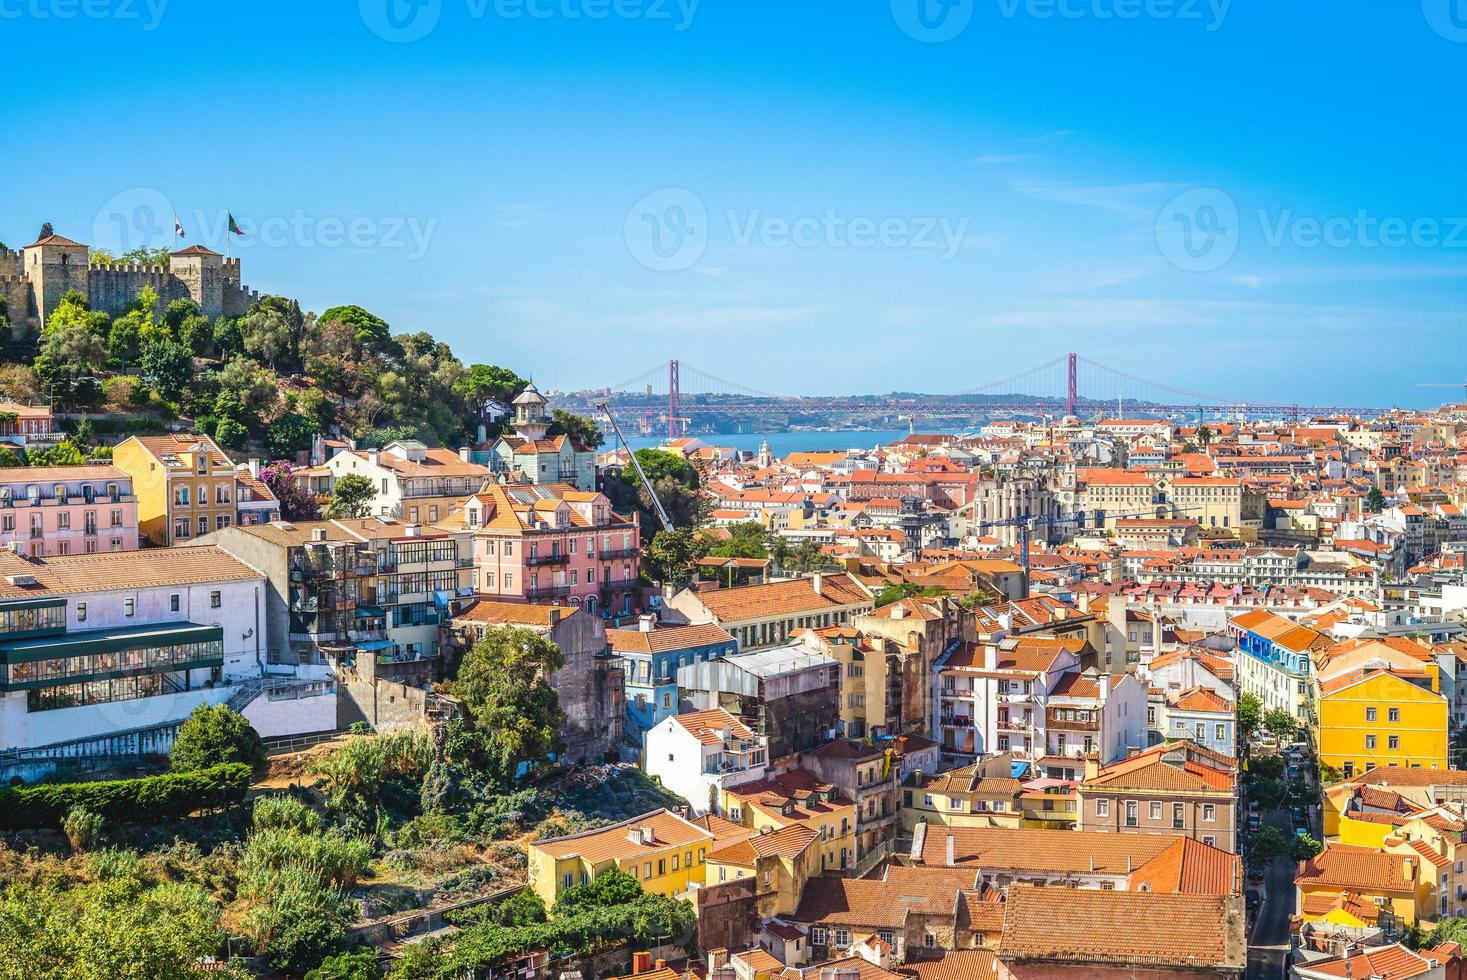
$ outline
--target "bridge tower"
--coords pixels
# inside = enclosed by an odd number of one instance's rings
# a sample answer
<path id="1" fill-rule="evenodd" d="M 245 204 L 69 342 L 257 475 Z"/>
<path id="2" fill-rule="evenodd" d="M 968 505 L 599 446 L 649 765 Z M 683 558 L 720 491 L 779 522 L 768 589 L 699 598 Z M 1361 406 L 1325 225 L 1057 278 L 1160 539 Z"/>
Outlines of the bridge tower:
<path id="1" fill-rule="evenodd" d="M 667 419 L 667 436 L 670 441 L 682 436 L 680 385 L 679 378 L 679 362 L 676 358 L 669 361 L 669 389 Z"/>
<path id="2" fill-rule="evenodd" d="M 1077 354 L 1073 352 L 1068 352 L 1068 359 L 1066 412 L 1067 416 L 1075 416 L 1078 391 L 1077 376 Z"/>

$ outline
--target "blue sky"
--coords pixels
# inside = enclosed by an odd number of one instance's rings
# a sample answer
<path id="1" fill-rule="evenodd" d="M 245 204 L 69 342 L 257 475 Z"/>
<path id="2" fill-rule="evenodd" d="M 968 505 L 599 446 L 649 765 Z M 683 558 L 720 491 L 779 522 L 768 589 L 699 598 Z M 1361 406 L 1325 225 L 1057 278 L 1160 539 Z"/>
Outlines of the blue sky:
<path id="1" fill-rule="evenodd" d="M 225 207 L 252 233 L 233 244 L 253 288 L 299 297 L 309 309 L 356 301 L 404 329 L 426 329 L 449 341 L 464 360 L 504 363 L 552 388 L 611 384 L 671 357 L 763 390 L 809 393 L 968 389 L 1071 350 L 1135 373 L 1233 397 L 1346 405 L 1425 404 L 1450 394 L 1414 385 L 1462 378 L 1467 207 L 1463 114 L 1467 72 L 1467 3 L 1456 18 L 1450 0 L 1235 2 L 1221 0 L 389 0 L 223 3 L 176 0 L 0 0 L 0 22 L 10 50 L 28 52 L 0 113 L 11 149 L 10 179 L 0 185 L 0 240 L 22 245 L 44 219 L 68 236 L 107 247 L 165 240 L 171 209 L 194 240 L 222 248 Z"/>

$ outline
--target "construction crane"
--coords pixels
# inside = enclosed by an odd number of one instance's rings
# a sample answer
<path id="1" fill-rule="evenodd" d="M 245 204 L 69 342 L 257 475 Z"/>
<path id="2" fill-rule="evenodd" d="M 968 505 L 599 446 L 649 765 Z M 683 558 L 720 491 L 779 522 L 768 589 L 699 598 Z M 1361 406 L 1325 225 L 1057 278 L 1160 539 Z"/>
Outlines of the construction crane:
<path id="1" fill-rule="evenodd" d="M 1422 388 L 1462 388 L 1464 391 L 1464 400 L 1467 400 L 1467 382 L 1460 382 L 1458 383 L 1418 383 L 1415 387 Z"/>
<path id="2" fill-rule="evenodd" d="M 614 415 L 605 401 L 596 405 L 597 409 L 602 412 L 611 423 L 621 447 L 626 450 L 628 456 L 642 483 L 646 487 L 660 521 L 665 529 L 670 532 L 675 531 L 675 527 L 658 496 L 653 485 L 644 472 L 637 456 L 630 448 Z"/>

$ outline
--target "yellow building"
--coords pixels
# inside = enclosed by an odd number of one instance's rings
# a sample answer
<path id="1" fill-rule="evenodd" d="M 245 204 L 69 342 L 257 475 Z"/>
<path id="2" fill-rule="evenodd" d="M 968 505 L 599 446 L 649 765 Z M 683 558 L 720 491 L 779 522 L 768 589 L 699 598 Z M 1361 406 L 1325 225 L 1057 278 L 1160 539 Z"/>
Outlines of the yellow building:
<path id="1" fill-rule="evenodd" d="M 704 884 L 707 852 L 715 843 L 715 835 L 669 811 L 661 809 L 602 828 L 560 838 L 531 842 L 528 848 L 529 885 L 549 907 L 565 889 L 588 882 L 607 870 L 617 868 L 637 879 L 645 891 L 670 897 L 684 897 L 694 885 Z"/>
<path id="2" fill-rule="evenodd" d="M 1449 706 L 1439 689 L 1435 664 L 1424 664 L 1418 670 L 1361 668 L 1321 680 L 1318 737 L 1320 762 L 1347 777 L 1378 768 L 1447 769 Z"/>
<path id="3" fill-rule="evenodd" d="M 747 877 L 755 878 L 756 911 L 760 920 L 795 914 L 807 879 L 819 870 L 820 841 L 816 833 L 804 825 L 793 825 L 782 830 L 745 836 L 731 843 L 717 845 L 708 854 L 705 868 L 706 884 L 710 886 Z"/>
<path id="4" fill-rule="evenodd" d="M 1320 854 L 1301 864 L 1295 882 L 1298 905 L 1296 911 L 1302 921 L 1325 921 L 1345 925 L 1351 924 L 1343 916 L 1360 919 L 1353 909 L 1380 908 L 1388 902 L 1391 910 L 1405 925 L 1418 922 L 1418 901 L 1417 862 L 1402 856 L 1373 849 L 1340 844 L 1328 844 Z"/>
<path id="5" fill-rule="evenodd" d="M 130 475 L 138 501 L 139 534 L 157 545 L 170 546 L 232 525 L 236 514 L 234 464 L 209 437 L 184 433 L 177 433 L 160 436 L 130 437 L 113 448 L 112 464 Z"/>
<path id="6" fill-rule="evenodd" d="M 778 830 L 798 824 L 807 827 L 819 836 L 819 861 L 810 869 L 811 876 L 827 871 L 844 870 L 854 865 L 857 857 L 855 842 L 856 810 L 854 802 L 843 799 L 833 786 L 821 782 L 807 770 L 793 770 L 760 780 L 723 789 L 722 811 L 730 819 L 757 832 Z"/>
<path id="7" fill-rule="evenodd" d="M 990 775 L 983 772 L 984 764 L 976 764 L 939 774 L 912 773 L 902 787 L 902 826 L 909 831 L 919 822 L 942 826 L 1018 828 L 1024 818 L 1021 800 L 1023 788 L 1019 780 L 1009 775 Z M 1009 764 L 1007 757 L 999 760 L 1005 770 Z"/>

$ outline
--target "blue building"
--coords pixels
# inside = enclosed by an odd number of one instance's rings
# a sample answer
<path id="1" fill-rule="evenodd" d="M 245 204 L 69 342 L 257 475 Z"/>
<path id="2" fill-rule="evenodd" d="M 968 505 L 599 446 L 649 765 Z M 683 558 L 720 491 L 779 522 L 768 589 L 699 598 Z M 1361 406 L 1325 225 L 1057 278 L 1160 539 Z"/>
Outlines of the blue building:
<path id="1" fill-rule="evenodd" d="M 606 635 L 613 652 L 620 658 L 625 674 L 625 700 L 629 734 L 638 738 L 648 730 L 665 719 L 679 713 L 677 671 L 680 667 L 738 653 L 738 643 L 726 630 L 714 624 L 656 627 L 654 617 L 648 615 L 641 618 L 636 629 L 607 629 Z"/>

